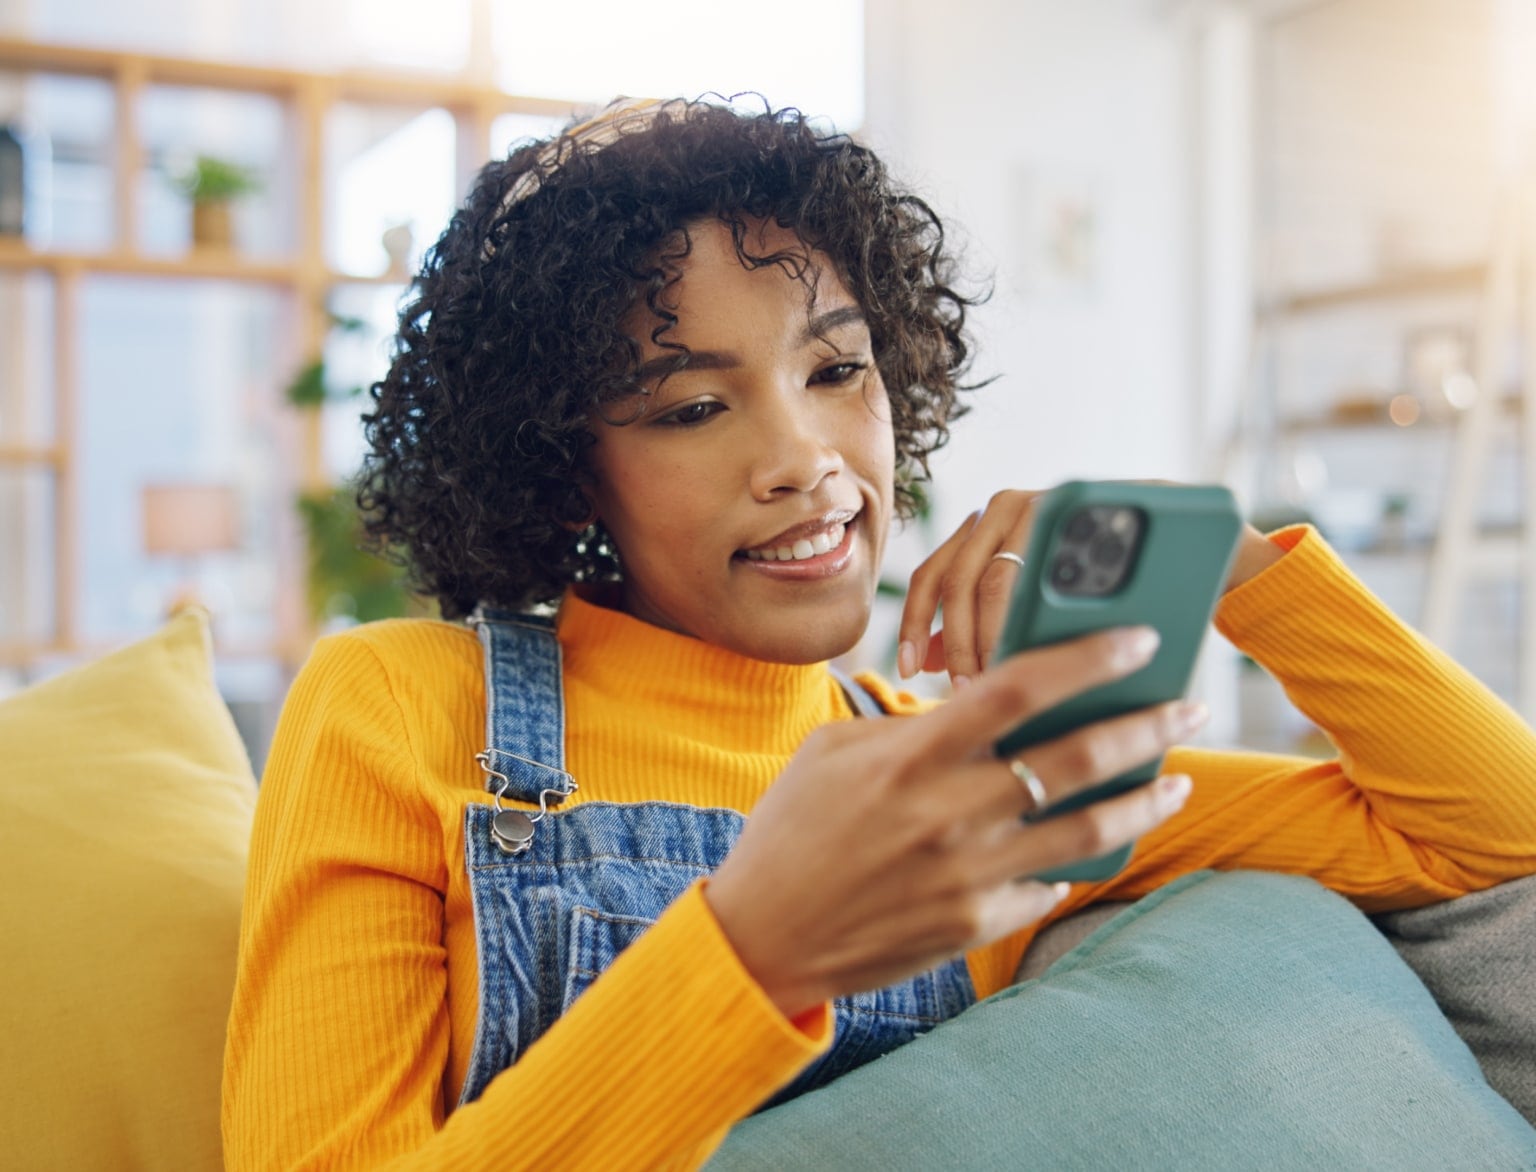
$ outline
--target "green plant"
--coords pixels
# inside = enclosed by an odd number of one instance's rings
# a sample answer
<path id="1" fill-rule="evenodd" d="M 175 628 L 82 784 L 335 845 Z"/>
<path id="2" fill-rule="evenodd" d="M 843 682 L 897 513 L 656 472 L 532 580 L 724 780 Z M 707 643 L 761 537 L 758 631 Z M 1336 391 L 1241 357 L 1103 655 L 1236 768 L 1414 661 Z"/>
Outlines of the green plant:
<path id="1" fill-rule="evenodd" d="M 920 482 L 913 485 L 913 495 L 915 499 L 915 507 L 910 522 L 921 535 L 927 548 L 933 548 L 933 503 L 931 497 L 931 485 L 927 482 Z M 887 576 L 880 577 L 876 585 L 877 596 L 904 602 L 907 592 L 906 579 Z"/>
<path id="2" fill-rule="evenodd" d="M 189 169 L 176 178 L 176 185 L 195 203 L 226 201 L 259 190 L 262 184 L 254 170 L 212 156 L 198 155 Z"/>
<path id="3" fill-rule="evenodd" d="M 362 524 L 352 487 L 345 485 L 300 494 L 296 503 L 305 532 L 308 555 L 307 593 L 310 611 L 318 622 L 344 616 L 360 622 L 434 612 L 430 603 L 407 590 L 403 568 L 364 549 Z M 356 397 L 363 389 L 358 386 L 335 390 L 330 387 L 325 359 L 318 356 L 300 368 L 286 388 L 285 397 L 298 411 L 315 412 L 326 404 Z M 332 329 L 354 334 L 367 328 L 364 320 L 331 314 Z"/>
<path id="4" fill-rule="evenodd" d="M 429 612 L 426 604 L 406 588 L 403 568 L 363 549 L 361 520 L 351 487 L 344 486 L 328 491 L 304 493 L 298 499 L 298 507 L 305 528 L 309 559 L 307 588 L 311 613 L 319 620 L 343 616 L 362 622 Z"/>
<path id="5" fill-rule="evenodd" d="M 317 357 L 300 369 L 287 386 L 284 396 L 290 405 L 302 409 L 317 408 L 329 402 L 344 401 L 361 395 L 363 388 L 356 385 L 338 390 L 332 389 L 329 383 L 325 358 Z M 367 328 L 367 322 L 361 319 L 332 314 L 330 318 L 333 329 L 348 333 L 357 333 Z"/>

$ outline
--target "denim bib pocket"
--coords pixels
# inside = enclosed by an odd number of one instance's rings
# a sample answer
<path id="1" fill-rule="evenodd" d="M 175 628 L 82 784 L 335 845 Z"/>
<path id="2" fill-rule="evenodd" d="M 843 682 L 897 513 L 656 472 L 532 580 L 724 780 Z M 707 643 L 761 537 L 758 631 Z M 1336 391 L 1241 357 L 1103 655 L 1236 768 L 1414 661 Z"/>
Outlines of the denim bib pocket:
<path id="1" fill-rule="evenodd" d="M 572 913 L 570 959 L 566 974 L 563 1003 L 566 1011 L 603 971 L 612 964 L 618 955 L 654 924 L 654 920 L 633 916 L 617 915 L 586 907 L 576 907 Z"/>

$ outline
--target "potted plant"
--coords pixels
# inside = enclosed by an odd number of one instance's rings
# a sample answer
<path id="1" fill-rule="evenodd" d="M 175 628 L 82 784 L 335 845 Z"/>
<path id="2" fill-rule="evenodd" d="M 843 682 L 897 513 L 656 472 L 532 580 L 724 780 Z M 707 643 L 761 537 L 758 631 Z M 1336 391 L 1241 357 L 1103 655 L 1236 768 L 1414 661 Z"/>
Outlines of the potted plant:
<path id="1" fill-rule="evenodd" d="M 353 486 L 345 484 L 301 493 L 296 502 L 305 531 L 308 554 L 308 601 L 314 621 L 322 626 L 337 622 L 365 622 L 383 618 L 434 613 L 431 605 L 406 589 L 404 569 L 363 549 L 364 533 Z M 301 412 L 317 412 L 326 405 L 356 399 L 364 390 L 359 386 L 332 388 L 324 356 L 312 359 L 297 371 L 285 391 L 286 402 Z M 366 321 L 331 315 L 332 329 L 355 334 L 367 328 Z"/>
<path id="2" fill-rule="evenodd" d="M 344 485 L 334 489 L 303 493 L 296 502 L 304 525 L 309 556 L 307 590 L 311 614 L 319 624 L 362 622 L 411 614 L 428 614 L 430 609 L 406 588 L 403 569 L 364 549 L 362 525 L 352 486 Z"/>
<path id="3" fill-rule="evenodd" d="M 260 181 L 252 170 L 212 156 L 198 155 L 188 170 L 178 178 L 177 185 L 192 202 L 192 236 L 194 245 L 201 248 L 229 249 L 233 243 L 232 204 L 237 197 L 259 190 Z"/>
<path id="4" fill-rule="evenodd" d="M 328 403 L 343 402 L 361 396 L 364 388 L 356 385 L 340 389 L 331 387 L 325 359 L 322 355 L 314 358 L 298 370 L 290 381 L 285 391 L 285 398 L 290 405 L 301 410 L 317 409 Z M 343 334 L 360 334 L 367 330 L 368 324 L 364 319 L 328 313 L 330 329 Z"/>

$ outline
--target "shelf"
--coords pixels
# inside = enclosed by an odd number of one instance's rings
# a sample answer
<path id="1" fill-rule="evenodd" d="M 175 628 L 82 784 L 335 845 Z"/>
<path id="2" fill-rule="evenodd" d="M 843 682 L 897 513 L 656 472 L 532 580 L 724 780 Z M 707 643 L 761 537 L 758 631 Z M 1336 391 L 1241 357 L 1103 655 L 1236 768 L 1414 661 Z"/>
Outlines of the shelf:
<path id="1" fill-rule="evenodd" d="M 69 649 L 55 642 L 41 641 L 35 643 L 18 642 L 12 643 L 0 642 L 0 668 L 10 669 L 31 667 L 39 659 L 65 656 L 69 654 Z"/>
<path id="2" fill-rule="evenodd" d="M 1358 434 L 1372 432 L 1379 432 L 1387 434 L 1430 433 L 1442 435 L 1452 433 L 1455 428 L 1455 420 L 1420 420 L 1408 425 L 1397 425 L 1388 418 L 1384 416 L 1378 418 L 1360 419 L 1334 419 L 1330 417 L 1303 418 L 1285 421 L 1277 429 L 1285 435 L 1308 435 L 1330 433 Z"/>
<path id="3" fill-rule="evenodd" d="M 1475 538 L 1469 552 L 1468 569 L 1472 574 L 1487 576 L 1507 576 L 1518 574 L 1522 566 L 1524 541 L 1518 532 L 1502 532 L 1486 533 Z"/>
<path id="4" fill-rule="evenodd" d="M 1354 283 L 1326 286 L 1280 294 L 1260 300 L 1260 316 L 1272 318 L 1291 316 L 1317 311 L 1439 294 L 1478 292 L 1482 287 L 1487 271 L 1484 264 L 1469 264 L 1460 266 L 1418 270 Z"/>
<path id="5" fill-rule="evenodd" d="M 65 457 L 62 449 L 56 446 L 43 446 L 7 443 L 0 442 L 0 464 L 13 466 L 30 464 L 45 465 L 57 467 L 63 465 Z"/>
<path id="6" fill-rule="evenodd" d="M 1523 537 L 1517 529 L 1501 527 L 1484 533 L 1475 539 L 1468 558 L 1467 569 L 1473 577 L 1502 577 L 1518 572 L 1523 554 Z M 1434 551 L 1434 543 L 1427 541 L 1413 541 L 1394 545 L 1374 545 L 1343 549 L 1338 552 L 1346 562 L 1363 562 L 1379 564 L 1417 565 L 1426 563 Z"/>
<path id="7" fill-rule="evenodd" d="M 180 255 L 146 255 L 124 250 L 108 252 L 85 252 L 36 249 L 15 239 L 0 239 L 0 270 L 20 270 L 141 276 L 154 278 L 227 280 L 293 286 L 316 280 L 327 285 L 406 286 L 411 279 L 385 273 L 372 275 L 309 269 L 292 260 L 251 258 L 234 251 L 192 250 Z"/>
<path id="8" fill-rule="evenodd" d="M 518 96 L 492 86 L 476 84 L 454 76 L 415 72 L 372 70 L 321 74 L 288 69 L 38 43 L 10 37 L 0 37 L 0 69 L 100 77 L 110 81 L 129 73 L 142 83 L 235 90 L 290 96 L 318 88 L 332 100 L 356 100 L 400 106 L 427 105 L 483 111 L 490 114 L 519 113 L 565 119 L 572 112 L 572 101 Z"/>
<path id="9" fill-rule="evenodd" d="M 402 288 L 409 286 L 414 278 L 414 273 L 403 277 L 395 274 L 364 275 L 340 272 L 332 270 L 327 275 L 327 283 L 331 285 L 354 285 L 388 287 L 392 286 Z"/>
<path id="10" fill-rule="evenodd" d="M 1366 417 L 1348 417 L 1318 416 L 1293 418 L 1279 423 L 1277 430 L 1286 435 L 1331 433 L 1360 434 L 1374 431 L 1390 434 L 1404 434 L 1419 433 L 1441 436 L 1453 434 L 1459 425 L 1462 413 L 1433 419 L 1421 417 L 1412 423 L 1405 425 L 1396 424 L 1386 415 L 1384 409 L 1382 414 Z M 1506 395 L 1500 406 L 1499 416 L 1503 421 L 1516 422 L 1521 416 L 1520 400 L 1514 395 Z"/>
<path id="11" fill-rule="evenodd" d="M 97 252 L 56 251 L 36 249 L 16 240 L 2 240 L 0 244 L 0 269 L 50 271 L 56 273 L 76 273 L 85 272 L 185 279 L 225 279 L 289 285 L 298 284 L 304 275 L 293 261 L 252 259 L 233 252 L 191 251 L 182 255 L 148 256 L 127 251 Z"/>

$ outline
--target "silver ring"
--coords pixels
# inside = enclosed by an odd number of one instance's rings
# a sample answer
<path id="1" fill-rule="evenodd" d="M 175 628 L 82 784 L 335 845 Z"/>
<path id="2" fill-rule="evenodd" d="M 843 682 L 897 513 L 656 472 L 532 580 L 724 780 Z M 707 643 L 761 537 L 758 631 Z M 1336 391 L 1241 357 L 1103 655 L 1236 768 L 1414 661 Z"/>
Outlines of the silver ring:
<path id="1" fill-rule="evenodd" d="M 1025 567 L 1025 559 L 1021 556 L 1010 551 L 1003 551 L 993 554 L 991 560 L 1004 560 L 1012 563 L 1021 568 Z"/>
<path id="2" fill-rule="evenodd" d="M 1024 813 L 1024 818 L 1029 818 L 1039 813 L 1049 803 L 1049 798 L 1039 777 L 1021 757 L 1012 757 L 1007 762 L 1010 770 L 1030 799 L 1030 806 Z"/>

